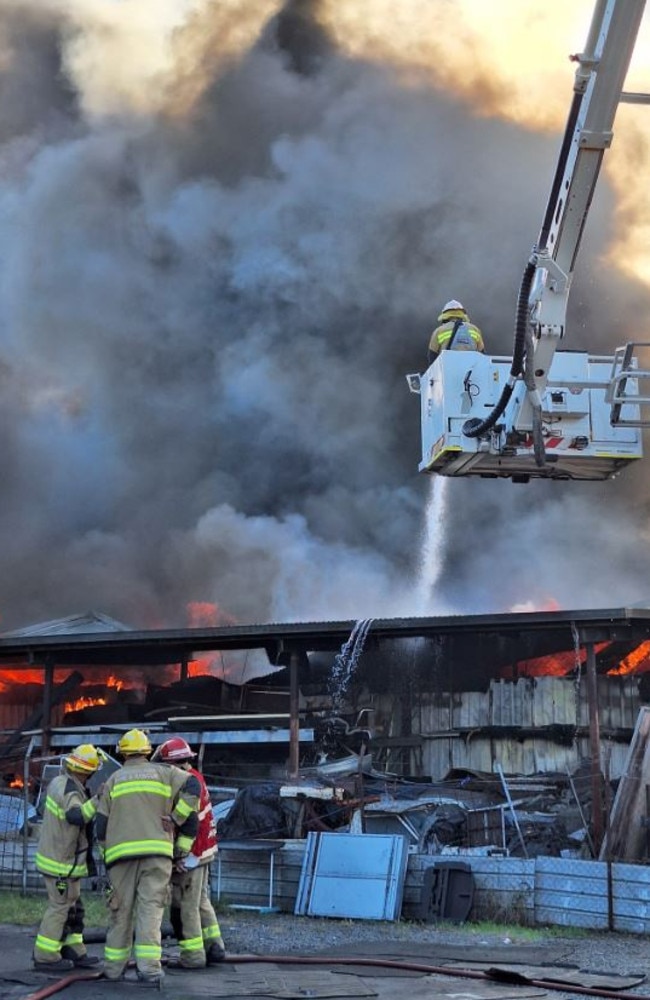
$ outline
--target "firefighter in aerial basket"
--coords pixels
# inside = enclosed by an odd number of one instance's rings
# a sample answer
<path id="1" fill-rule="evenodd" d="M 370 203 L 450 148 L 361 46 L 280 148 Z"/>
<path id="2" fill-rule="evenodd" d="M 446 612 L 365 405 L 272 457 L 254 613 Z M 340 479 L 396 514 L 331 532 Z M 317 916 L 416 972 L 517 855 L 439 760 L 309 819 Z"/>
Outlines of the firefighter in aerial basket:
<path id="1" fill-rule="evenodd" d="M 181 769 L 149 760 L 153 749 L 148 736 L 143 730 L 133 729 L 121 736 L 116 751 L 124 764 L 107 779 L 98 804 L 96 821 L 97 839 L 106 867 L 109 881 L 107 899 L 109 915 L 104 958 L 104 977 L 111 980 L 122 980 L 133 950 L 138 980 L 155 985 L 162 981 L 162 922 L 165 905 L 169 902 L 170 882 L 173 866 L 188 855 L 197 832 L 200 785 L 195 776 Z"/>
<path id="2" fill-rule="evenodd" d="M 178 766 L 197 779 L 201 787 L 199 805 L 199 818 L 198 831 L 190 853 L 175 864 L 172 879 L 171 924 L 180 948 L 180 958 L 169 962 L 167 966 L 187 969 L 200 968 L 222 962 L 225 957 L 225 950 L 217 917 L 211 901 L 210 886 L 210 864 L 217 851 L 217 833 L 210 795 L 202 774 L 191 765 L 196 755 L 182 737 L 173 737 L 166 741 L 155 751 L 153 759 Z"/>
<path id="3" fill-rule="evenodd" d="M 459 301 L 452 299 L 446 303 L 438 317 L 438 324 L 431 334 L 428 352 L 428 362 L 430 366 L 443 350 L 455 350 L 484 352 L 484 343 L 481 331 L 477 326 L 470 321 L 468 314 L 464 307 Z"/>
<path id="4" fill-rule="evenodd" d="M 99 770 L 103 755 L 92 744 L 82 744 L 61 759 L 62 772 L 49 783 L 46 792 L 43 819 L 35 860 L 36 868 L 44 877 L 48 902 L 36 936 L 33 954 L 33 966 L 40 971 L 54 972 L 95 966 L 100 959 L 87 955 L 83 939 L 84 909 L 81 897 L 81 879 L 95 873 L 92 855 L 92 823 L 98 805 L 86 786 L 87 780 Z"/>

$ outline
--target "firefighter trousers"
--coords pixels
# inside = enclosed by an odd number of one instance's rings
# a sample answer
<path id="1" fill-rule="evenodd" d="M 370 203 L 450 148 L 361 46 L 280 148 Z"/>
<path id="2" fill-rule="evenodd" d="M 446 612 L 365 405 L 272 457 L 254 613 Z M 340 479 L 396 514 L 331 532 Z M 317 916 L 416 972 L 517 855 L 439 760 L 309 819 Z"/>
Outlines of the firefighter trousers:
<path id="1" fill-rule="evenodd" d="M 104 974 L 107 979 L 119 979 L 124 971 L 133 951 L 138 972 L 147 977 L 160 976 L 162 972 L 161 959 L 162 952 L 161 929 L 164 909 L 169 901 L 172 859 L 163 857 L 144 857 L 117 862 L 108 871 L 110 886 L 107 894 L 108 912 L 108 925 L 104 955 Z"/>
<path id="2" fill-rule="evenodd" d="M 33 955 L 38 963 L 56 962 L 61 959 L 61 947 L 66 946 L 75 957 L 82 957 L 87 953 L 83 940 L 83 925 L 84 909 L 80 898 L 81 886 L 81 879 L 65 879 L 43 875 L 47 893 L 47 905 L 36 936 Z"/>
<path id="3" fill-rule="evenodd" d="M 210 868 L 208 863 L 184 872 L 172 875 L 172 899 L 170 913 L 171 924 L 180 947 L 180 964 L 188 968 L 203 968 L 211 951 L 223 951 L 221 932 L 216 914 L 210 898 Z"/>

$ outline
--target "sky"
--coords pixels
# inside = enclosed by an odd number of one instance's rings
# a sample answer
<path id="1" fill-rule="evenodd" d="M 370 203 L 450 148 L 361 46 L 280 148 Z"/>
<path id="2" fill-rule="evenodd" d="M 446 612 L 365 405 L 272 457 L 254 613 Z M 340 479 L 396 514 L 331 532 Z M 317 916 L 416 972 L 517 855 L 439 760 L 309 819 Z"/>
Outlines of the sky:
<path id="1" fill-rule="evenodd" d="M 139 628 L 185 627 L 200 607 L 203 624 L 282 622 L 620 606 L 650 599 L 647 568 L 650 545 L 647 460 L 608 484 L 584 484 L 434 479 L 419 474 L 419 408 L 403 376 L 424 368 L 428 338 L 441 304 L 461 298 L 496 354 L 511 350 L 518 282 L 539 230 L 573 84 L 571 54 L 584 46 L 592 2 L 522 0 L 214 0 L 0 0 L 0 432 L 3 460 L 0 512 L 0 629 L 96 610 Z M 606 351 L 645 333 L 650 277 L 646 110 L 623 107 L 588 224 L 570 299 L 567 348 Z M 648 87 L 650 56 L 645 23 L 629 89 Z"/>

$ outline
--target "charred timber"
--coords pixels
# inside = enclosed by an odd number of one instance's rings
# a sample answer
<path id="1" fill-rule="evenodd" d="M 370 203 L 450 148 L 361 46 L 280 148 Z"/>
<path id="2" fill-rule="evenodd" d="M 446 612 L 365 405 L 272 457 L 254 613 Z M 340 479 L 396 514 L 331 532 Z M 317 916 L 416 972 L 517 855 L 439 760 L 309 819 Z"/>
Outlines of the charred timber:
<path id="1" fill-rule="evenodd" d="M 616 670 L 620 667 L 621 662 L 639 647 L 639 642 L 635 640 L 631 641 L 617 641 L 612 643 L 598 653 L 596 653 L 596 670 L 599 675 L 607 674 L 609 671 Z"/>
<path id="2" fill-rule="evenodd" d="M 427 734 L 427 738 L 447 738 L 456 736 L 467 742 L 477 737 L 505 739 L 511 739 L 520 742 L 534 738 L 543 738 L 564 746 L 569 746 L 573 744 L 576 737 L 588 737 L 590 731 L 588 726 L 581 726 L 554 724 L 553 725 L 532 727 L 502 726 L 489 726 L 445 731 L 434 734 Z M 621 728 L 601 729 L 601 736 L 618 743 L 629 743 L 633 732 L 632 728 Z"/>

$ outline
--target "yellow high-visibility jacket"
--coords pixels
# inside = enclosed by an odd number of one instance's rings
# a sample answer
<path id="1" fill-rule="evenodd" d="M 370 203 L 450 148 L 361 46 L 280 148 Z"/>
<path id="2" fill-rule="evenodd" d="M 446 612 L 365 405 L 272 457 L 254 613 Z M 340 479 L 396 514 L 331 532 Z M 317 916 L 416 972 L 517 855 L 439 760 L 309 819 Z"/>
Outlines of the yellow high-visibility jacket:
<path id="1" fill-rule="evenodd" d="M 42 825 L 34 864 L 41 874 L 65 878 L 80 878 L 88 875 L 87 859 L 89 844 L 86 826 L 95 816 L 96 803 L 82 782 L 70 773 L 62 773 L 53 779 L 47 787 Z"/>
<path id="2" fill-rule="evenodd" d="M 199 783 L 193 775 L 174 766 L 149 761 L 143 756 L 127 757 L 122 767 L 107 779 L 98 804 L 96 822 L 96 837 L 107 868 L 116 862 L 150 856 L 172 857 L 189 853 L 198 827 Z"/>
<path id="3" fill-rule="evenodd" d="M 481 331 L 477 326 L 467 320 L 463 320 L 459 327 L 451 345 L 451 350 L 471 350 L 484 352 L 484 343 Z M 457 320 L 450 319 L 436 327 L 431 335 L 429 346 L 430 360 L 444 350 L 448 349 Z"/>

